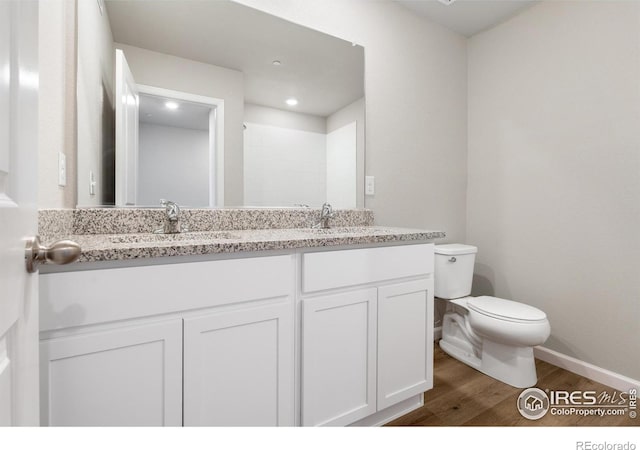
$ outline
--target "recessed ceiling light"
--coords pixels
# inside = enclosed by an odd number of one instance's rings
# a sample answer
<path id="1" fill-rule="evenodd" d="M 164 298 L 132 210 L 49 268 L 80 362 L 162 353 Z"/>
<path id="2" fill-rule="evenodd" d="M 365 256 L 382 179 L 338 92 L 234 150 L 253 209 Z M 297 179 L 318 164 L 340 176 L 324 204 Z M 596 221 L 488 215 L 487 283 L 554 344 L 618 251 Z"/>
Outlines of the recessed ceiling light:
<path id="1" fill-rule="evenodd" d="M 282 65 L 281 61 L 277 60 L 273 60 L 275 61 L 272 61 L 272 65 L 277 66 L 278 66 Z"/>
<path id="2" fill-rule="evenodd" d="M 298 100 L 294 98 L 290 98 L 286 100 L 286 104 L 290 106 L 296 106 L 298 104 Z"/>
<path id="3" fill-rule="evenodd" d="M 178 103 L 172 101 L 168 101 L 166 102 L 165 103 L 165 107 L 170 110 L 175 110 L 179 108 L 179 107 Z"/>
<path id="4" fill-rule="evenodd" d="M 456 0 L 437 0 L 441 3 L 448 6 L 449 5 L 450 5 Z"/>

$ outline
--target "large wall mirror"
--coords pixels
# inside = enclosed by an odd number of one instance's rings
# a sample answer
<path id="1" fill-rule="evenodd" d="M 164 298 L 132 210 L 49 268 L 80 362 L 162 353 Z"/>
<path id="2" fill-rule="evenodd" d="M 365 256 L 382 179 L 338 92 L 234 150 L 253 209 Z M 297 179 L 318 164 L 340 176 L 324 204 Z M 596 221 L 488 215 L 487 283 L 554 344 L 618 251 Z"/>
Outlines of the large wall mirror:
<path id="1" fill-rule="evenodd" d="M 173 0 L 159 1 L 127 0 L 85 0 L 78 2 L 78 65 L 77 69 L 78 145 L 78 206 L 157 206 L 163 197 L 188 207 L 258 207 L 319 206 L 325 201 L 342 208 L 364 207 L 364 50 L 361 46 L 294 24 L 228 0 Z"/>

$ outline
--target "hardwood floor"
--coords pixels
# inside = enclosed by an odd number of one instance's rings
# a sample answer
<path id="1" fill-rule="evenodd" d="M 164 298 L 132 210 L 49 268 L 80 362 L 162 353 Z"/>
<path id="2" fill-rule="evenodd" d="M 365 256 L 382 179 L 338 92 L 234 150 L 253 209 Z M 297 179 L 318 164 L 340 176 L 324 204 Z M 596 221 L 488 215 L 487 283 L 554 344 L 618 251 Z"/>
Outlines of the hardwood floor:
<path id="1" fill-rule="evenodd" d="M 389 423 L 388 426 L 636 426 L 640 425 L 640 418 L 631 419 L 628 414 L 621 416 L 587 416 L 569 415 L 563 416 L 553 415 L 549 412 L 540 420 L 529 420 L 521 416 L 516 407 L 518 397 L 523 390 L 509 386 L 477 371 L 447 355 L 436 344 L 434 366 L 434 388 L 425 394 L 425 405 L 418 409 Z M 537 387 L 541 389 L 573 391 L 586 390 L 613 393 L 613 389 L 542 361 L 536 360 L 538 379 Z"/>

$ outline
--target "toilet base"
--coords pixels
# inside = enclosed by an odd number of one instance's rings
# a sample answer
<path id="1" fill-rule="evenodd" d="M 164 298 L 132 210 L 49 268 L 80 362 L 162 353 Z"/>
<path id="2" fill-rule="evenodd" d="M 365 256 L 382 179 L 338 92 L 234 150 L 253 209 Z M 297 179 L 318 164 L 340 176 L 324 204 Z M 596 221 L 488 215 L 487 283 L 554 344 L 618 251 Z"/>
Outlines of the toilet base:
<path id="1" fill-rule="evenodd" d="M 537 381 L 537 377 L 533 352 L 533 347 L 523 347 L 501 344 L 480 336 L 473 332 L 468 325 L 466 314 L 451 311 L 444 315 L 443 326 L 443 336 L 439 343 L 442 350 L 456 359 L 489 376 L 514 387 L 523 388 L 534 386 Z"/>
<path id="2" fill-rule="evenodd" d="M 533 351 L 533 347 L 521 347 L 509 346 L 483 339 L 482 362 L 480 371 L 498 380 L 515 387 L 520 388 L 525 388 L 534 386 L 537 382 L 537 376 Z"/>
<path id="3" fill-rule="evenodd" d="M 482 357 L 478 358 L 464 348 L 447 341 L 443 338 L 438 344 L 444 352 L 456 359 L 481 372 L 497 380 L 518 388 L 525 388 L 534 386 L 537 382 L 537 376 L 532 347 L 512 347 L 484 340 L 482 347 Z"/>
<path id="4" fill-rule="evenodd" d="M 470 352 L 450 342 L 440 339 L 439 344 L 440 348 L 446 353 L 456 359 L 464 363 L 477 370 L 481 370 L 481 360 Z"/>

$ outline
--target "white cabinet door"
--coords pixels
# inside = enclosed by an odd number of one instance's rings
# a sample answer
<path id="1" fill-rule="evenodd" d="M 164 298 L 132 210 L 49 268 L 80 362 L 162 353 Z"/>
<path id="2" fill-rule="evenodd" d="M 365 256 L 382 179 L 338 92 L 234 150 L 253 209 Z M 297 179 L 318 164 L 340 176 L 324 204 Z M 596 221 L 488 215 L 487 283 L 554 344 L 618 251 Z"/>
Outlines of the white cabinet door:
<path id="1" fill-rule="evenodd" d="M 302 425 L 307 426 L 330 425 L 339 426 L 349 424 L 376 412 L 376 288 L 371 288 L 303 300 L 302 347 Z"/>
<path id="2" fill-rule="evenodd" d="M 158 426 L 163 425 L 180 426 L 182 422 L 182 320 L 175 319 L 168 321 L 51 339 L 41 341 L 41 421 L 43 425 L 78 426 Z"/>
<path id="3" fill-rule="evenodd" d="M 380 287 L 378 291 L 378 378 L 377 393 L 378 411 L 432 388 L 433 350 L 433 279 L 427 279 Z"/>
<path id="4" fill-rule="evenodd" d="M 283 302 L 256 307 L 218 313 L 184 320 L 184 426 L 294 426 L 294 383 L 293 300 L 286 296 Z"/>

